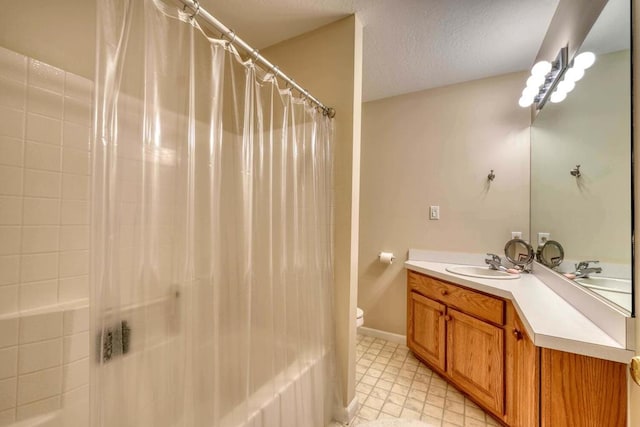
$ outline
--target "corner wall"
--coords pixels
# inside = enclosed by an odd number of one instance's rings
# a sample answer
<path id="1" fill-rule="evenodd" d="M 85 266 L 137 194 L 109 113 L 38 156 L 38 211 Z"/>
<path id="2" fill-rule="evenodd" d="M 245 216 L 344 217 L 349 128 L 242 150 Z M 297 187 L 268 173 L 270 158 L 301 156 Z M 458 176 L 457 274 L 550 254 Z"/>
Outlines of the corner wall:
<path id="1" fill-rule="evenodd" d="M 358 305 L 364 310 L 365 326 L 402 335 L 406 334 L 406 275 L 403 264 L 409 248 L 442 251 L 503 254 L 504 245 L 511 237 L 511 231 L 520 231 L 527 240 L 529 229 L 529 111 L 518 106 L 517 102 L 526 78 L 525 73 L 515 73 L 364 103 L 363 124 L 359 269 Z M 397 260 L 390 266 L 379 263 L 376 257 L 380 251 L 393 251 Z M 440 220 L 429 220 L 429 205 L 440 205 Z M 496 179 L 489 184 L 487 176 L 493 168 Z"/>
<path id="2" fill-rule="evenodd" d="M 354 15 L 260 51 L 264 56 L 298 82 L 322 102 L 336 109 L 334 147 L 334 275 L 335 301 L 334 305 L 337 345 L 337 357 L 342 390 L 343 406 L 347 406 L 355 397 L 356 298 L 357 292 L 360 149 L 360 125 L 362 70 L 362 25 Z"/>

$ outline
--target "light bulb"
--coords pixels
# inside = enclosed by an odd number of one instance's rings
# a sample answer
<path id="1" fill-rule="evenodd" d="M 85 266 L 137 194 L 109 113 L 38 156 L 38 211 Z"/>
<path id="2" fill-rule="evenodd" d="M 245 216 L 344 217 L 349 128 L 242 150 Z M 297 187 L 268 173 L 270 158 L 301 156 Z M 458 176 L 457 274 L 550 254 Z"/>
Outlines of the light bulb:
<path id="1" fill-rule="evenodd" d="M 533 98 L 539 93 L 539 89 L 534 87 L 527 86 L 522 92 L 522 96 L 526 98 Z"/>
<path id="2" fill-rule="evenodd" d="M 535 76 L 533 75 L 528 78 L 526 85 L 527 87 L 538 88 L 545 82 L 545 77 L 543 76 Z"/>
<path id="3" fill-rule="evenodd" d="M 551 94 L 550 101 L 553 103 L 558 103 L 563 101 L 567 96 L 566 92 L 556 90 L 552 95 Z"/>
<path id="4" fill-rule="evenodd" d="M 558 84 L 557 88 L 561 91 L 567 93 L 571 92 L 575 87 L 575 83 L 573 81 L 569 80 L 563 80 Z"/>
<path id="5" fill-rule="evenodd" d="M 519 101 L 518 102 L 520 106 L 524 108 L 529 107 L 533 104 L 534 100 L 534 98 L 532 97 L 528 97 L 524 95 L 519 99 Z"/>
<path id="6" fill-rule="evenodd" d="M 565 75 L 564 79 L 568 81 L 576 82 L 580 80 L 584 75 L 584 70 L 580 68 L 571 67 L 565 74 Z"/>
<path id="7" fill-rule="evenodd" d="M 543 76 L 543 77 L 552 69 L 552 65 L 550 62 L 546 61 L 542 60 L 544 61 L 540 61 L 533 66 L 531 71 L 531 75 L 534 76 Z"/>
<path id="8" fill-rule="evenodd" d="M 573 67 L 579 68 L 585 70 L 589 68 L 594 64 L 596 57 L 594 53 L 590 52 L 583 52 L 576 56 L 573 61 Z"/>

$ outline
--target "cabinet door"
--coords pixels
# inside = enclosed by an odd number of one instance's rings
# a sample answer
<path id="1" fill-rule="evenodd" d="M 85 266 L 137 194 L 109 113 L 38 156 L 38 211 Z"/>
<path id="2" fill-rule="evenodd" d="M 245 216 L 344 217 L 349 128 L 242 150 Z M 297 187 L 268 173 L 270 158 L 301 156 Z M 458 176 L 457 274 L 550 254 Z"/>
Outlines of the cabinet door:
<path id="1" fill-rule="evenodd" d="M 510 386 L 514 394 L 512 421 L 511 426 L 516 427 L 539 426 L 538 415 L 539 375 L 539 350 L 529 338 L 520 320 L 516 316 L 514 320 L 513 327 L 511 331 L 511 337 L 513 349 L 513 384 L 507 386 L 507 390 Z"/>
<path id="2" fill-rule="evenodd" d="M 490 324 L 449 308 L 447 318 L 447 371 L 452 380 L 489 409 L 500 415 L 504 415 L 504 330 Z"/>
<path id="3" fill-rule="evenodd" d="M 621 427 L 627 426 L 627 391 L 626 364 L 575 354 L 543 348 L 541 366 L 541 426 L 546 427 Z"/>
<path id="4" fill-rule="evenodd" d="M 444 316 L 446 307 L 439 303 L 414 292 L 410 292 L 408 300 L 407 335 L 407 343 L 409 348 L 426 361 L 443 371 L 445 368 L 445 325 Z"/>

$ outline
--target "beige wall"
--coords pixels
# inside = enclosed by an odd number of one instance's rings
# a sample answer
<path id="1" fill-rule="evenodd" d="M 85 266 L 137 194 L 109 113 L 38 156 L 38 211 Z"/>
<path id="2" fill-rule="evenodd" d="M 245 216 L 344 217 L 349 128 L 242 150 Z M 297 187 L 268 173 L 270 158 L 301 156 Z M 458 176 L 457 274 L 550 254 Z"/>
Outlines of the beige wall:
<path id="1" fill-rule="evenodd" d="M 362 26 L 354 15 L 311 32 L 263 50 L 262 54 L 285 71 L 321 101 L 336 110 L 334 149 L 334 212 L 335 304 L 335 314 L 338 357 L 344 404 L 348 404 L 355 396 L 355 306 L 357 292 L 359 179 L 360 173 L 360 126 L 362 59 Z"/>
<path id="2" fill-rule="evenodd" d="M 54 66 L 90 79 L 94 78 L 96 19 L 96 1 L 78 0 L 52 1 L 46 0 L 30 0 L 22 2 L 3 2 L 0 17 L 0 45 L 12 50 L 40 60 Z"/>
<path id="3" fill-rule="evenodd" d="M 512 231 L 522 231 L 524 239 L 528 237 L 529 221 L 529 111 L 518 106 L 517 102 L 526 78 L 525 73 L 516 73 L 364 103 L 363 118 L 358 305 L 365 311 L 365 326 L 405 335 L 406 309 L 406 279 L 403 265 L 408 248 L 477 253 L 492 252 L 502 254 L 505 242 L 510 239 Z M 390 266 L 379 264 L 377 254 L 382 250 L 395 252 L 398 260 Z M 429 205 L 439 205 L 441 220 L 429 221 Z M 495 172 L 495 180 L 489 185 L 487 176 L 492 168 Z"/>

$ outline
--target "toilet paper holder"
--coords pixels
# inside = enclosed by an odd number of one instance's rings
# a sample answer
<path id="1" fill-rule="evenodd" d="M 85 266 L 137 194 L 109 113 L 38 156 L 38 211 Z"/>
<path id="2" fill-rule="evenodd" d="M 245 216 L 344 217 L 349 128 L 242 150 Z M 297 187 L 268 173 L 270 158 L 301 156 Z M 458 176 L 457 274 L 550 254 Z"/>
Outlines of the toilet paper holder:
<path id="1" fill-rule="evenodd" d="M 390 252 L 385 252 L 383 251 L 378 254 L 378 258 L 381 263 L 390 265 L 391 264 L 392 264 L 395 259 L 395 258 L 394 254 Z"/>

